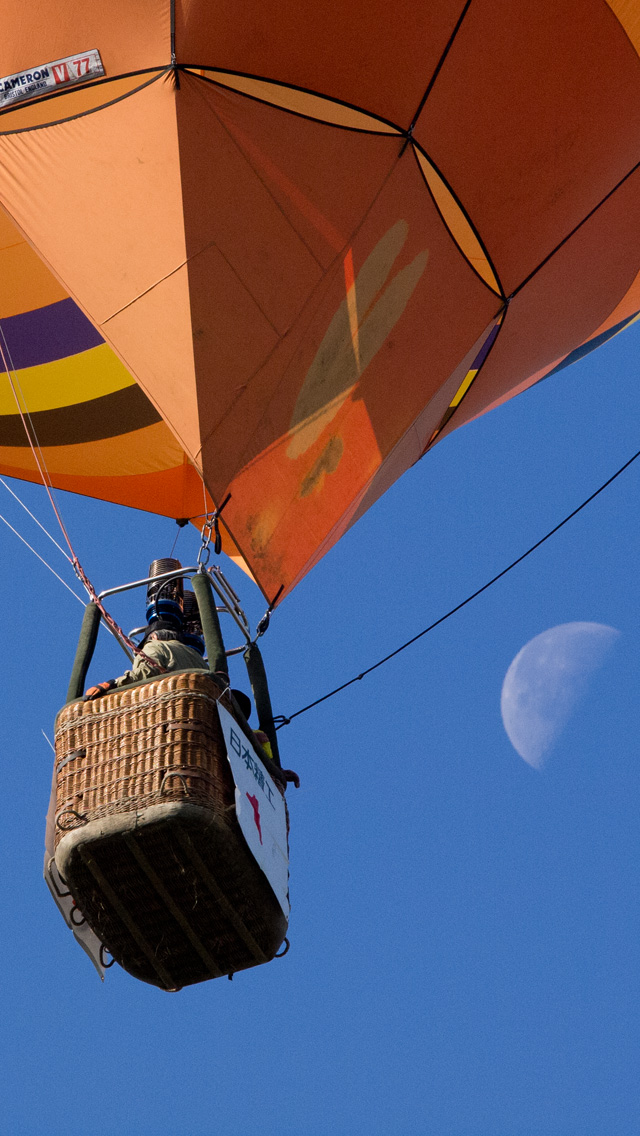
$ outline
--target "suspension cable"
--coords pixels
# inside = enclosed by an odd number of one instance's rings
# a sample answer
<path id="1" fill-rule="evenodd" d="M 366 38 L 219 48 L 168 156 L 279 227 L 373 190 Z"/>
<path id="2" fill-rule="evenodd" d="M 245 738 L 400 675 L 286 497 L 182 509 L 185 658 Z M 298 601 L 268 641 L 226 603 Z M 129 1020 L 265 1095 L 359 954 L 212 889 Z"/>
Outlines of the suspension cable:
<path id="1" fill-rule="evenodd" d="M 0 354 L 11 388 L 26 436 L 30 446 L 34 460 L 59 525 L 68 547 L 73 562 L 74 552 L 70 539 L 53 495 L 53 487 L 31 417 L 29 413 L 13 362 L 2 324 L 0 321 Z M 21 403 L 16 386 L 20 388 L 22 399 Z"/>
<path id="2" fill-rule="evenodd" d="M 69 563 L 71 563 L 71 558 L 64 550 L 52 535 L 8 484 L 1 476 L 0 482 L 4 487 L 14 498 L 27 513 L 34 522 L 44 533 L 62 554 Z"/>
<path id="3" fill-rule="evenodd" d="M 27 407 L 2 324 L 0 321 L 0 354 L 35 463 L 62 533 L 69 549 L 71 563 L 78 578 L 85 588 L 92 602 L 96 604 L 106 626 L 121 644 L 125 645 L 132 653 L 142 657 L 157 673 L 165 673 L 165 668 L 155 660 L 151 658 L 136 644 L 131 640 L 104 607 L 93 585 L 87 576 L 76 554 L 53 494 L 53 486 L 32 419 Z M 20 390 L 20 400 L 16 387 Z"/>
<path id="4" fill-rule="evenodd" d="M 1 513 L 0 519 L 18 538 L 45 566 L 82 605 L 86 605 L 84 601 L 70 586 L 34 548 L 27 541 L 10 523 Z"/>
<path id="5" fill-rule="evenodd" d="M 640 451 L 638 451 L 576 508 L 534 544 L 491 579 L 435 621 L 378 661 L 339 686 L 288 716 L 281 715 L 274 718 L 277 729 L 287 725 L 294 719 L 321 704 L 365 677 L 385 664 L 443 623 L 487 590 L 528 557 L 585 508 L 608 487 L 640 457 Z"/>

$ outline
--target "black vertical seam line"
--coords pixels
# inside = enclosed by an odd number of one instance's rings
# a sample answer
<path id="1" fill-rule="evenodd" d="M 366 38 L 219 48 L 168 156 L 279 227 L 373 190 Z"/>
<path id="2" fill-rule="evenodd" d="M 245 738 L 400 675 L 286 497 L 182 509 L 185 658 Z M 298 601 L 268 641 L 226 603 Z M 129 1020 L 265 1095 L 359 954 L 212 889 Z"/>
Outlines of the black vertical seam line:
<path id="1" fill-rule="evenodd" d="M 238 144 L 237 140 L 230 135 L 228 129 L 220 120 L 217 114 L 210 108 L 208 108 L 214 117 L 229 138 L 233 145 L 263 186 L 269 196 L 281 213 L 283 217 L 300 240 L 320 269 L 323 269 L 307 244 L 286 216 L 271 192 L 262 179 L 249 159 L 243 148 Z M 235 532 L 222 517 L 221 521 L 251 571 L 253 572 L 253 566 L 252 559 L 245 552 L 242 545 Z M 201 479 L 205 487 L 212 497 L 214 497 L 206 484 L 204 474 L 204 458 L 203 451 L 207 441 L 220 426 L 226 415 L 220 421 L 205 437 L 201 437 L 199 451 L 200 461 L 203 468 Z M 225 261 L 225 262 L 234 273 L 242 286 L 251 297 L 258 307 L 265 320 L 267 318 L 260 305 L 258 305 L 257 301 L 231 264 L 216 244 L 218 251 Z M 276 341 L 272 350 L 268 356 L 269 359 L 281 342 L 282 338 L 274 327 L 273 329 L 276 336 Z M 268 595 L 256 578 L 257 585 L 268 604 L 270 601 Z M 186 72 L 186 68 L 183 67 L 186 73 L 192 74 L 194 79 L 203 79 L 206 77 L 194 75 L 192 72 Z M 205 78 L 205 81 L 212 85 L 222 87 L 211 80 Z M 228 408 L 226 414 L 230 413 L 237 400 L 234 400 L 232 406 Z M 264 359 L 258 366 L 254 375 L 264 364 Z M 267 320 L 269 326 L 273 327 L 271 321 Z M 248 379 L 246 386 L 252 380 Z M 181 69 L 179 64 L 176 70 Z"/>
<path id="2" fill-rule="evenodd" d="M 273 611 L 284 589 L 284 584 L 281 584 L 278 590 L 273 598 L 269 604 L 269 612 Z"/>
<path id="3" fill-rule="evenodd" d="M 509 300 L 505 300 L 501 308 L 496 314 L 493 320 L 497 320 L 502 312 L 502 319 L 494 339 L 474 379 L 470 384 L 458 404 L 453 410 L 447 421 L 438 427 L 438 431 L 432 442 L 427 445 L 421 455 L 419 461 L 431 449 L 438 439 L 441 433 L 455 415 L 464 402 L 470 390 L 475 386 L 483 371 L 499 339 L 506 322 L 509 304 Z"/>
<path id="4" fill-rule="evenodd" d="M 249 557 L 245 552 L 242 544 L 238 539 L 233 528 L 229 524 L 224 517 L 220 517 L 220 523 L 233 542 L 243 560 L 247 566 L 253 581 L 265 600 L 269 604 L 269 596 L 265 589 L 259 581 L 254 573 L 254 569 Z M 206 484 L 203 472 L 200 476 L 204 487 L 211 497 L 211 493 Z M 199 451 L 202 455 L 202 446 Z M 237 476 L 233 473 L 232 477 Z"/>
<path id="5" fill-rule="evenodd" d="M 466 0 L 464 7 L 442 53 L 422 98 L 414 115 L 407 132 L 410 138 L 422 110 L 441 70 L 457 35 L 470 7 L 472 0 Z"/>
<path id="6" fill-rule="evenodd" d="M 464 206 L 448 181 L 423 147 L 412 139 L 412 146 L 416 163 L 421 177 L 436 209 L 451 238 L 466 262 L 482 283 L 494 295 L 498 295 L 501 300 L 506 301 L 506 294 L 501 282 L 497 269 L 476 227 Z M 449 228 L 436 201 L 417 156 L 417 149 L 421 152 L 440 178 L 463 215 L 481 248 L 498 284 L 499 294 L 492 288 L 468 259 Z"/>
<path id="7" fill-rule="evenodd" d="M 170 43 L 171 57 L 171 64 L 176 92 L 180 90 L 180 74 L 176 59 L 175 26 L 175 0 L 170 0 L 170 13 L 171 35 Z"/>
<path id="8" fill-rule="evenodd" d="M 618 190 L 640 167 L 639 160 L 598 203 L 578 223 L 543 259 L 513 291 L 508 298 L 509 300 L 516 296 L 549 261 L 591 218 Z"/>

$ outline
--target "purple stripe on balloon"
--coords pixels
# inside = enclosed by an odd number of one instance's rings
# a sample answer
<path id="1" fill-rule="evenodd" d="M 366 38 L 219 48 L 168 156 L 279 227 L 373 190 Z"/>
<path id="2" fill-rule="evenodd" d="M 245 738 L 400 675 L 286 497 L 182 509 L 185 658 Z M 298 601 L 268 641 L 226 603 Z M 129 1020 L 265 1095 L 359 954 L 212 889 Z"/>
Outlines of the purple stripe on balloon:
<path id="1" fill-rule="evenodd" d="M 86 351 L 103 343 L 103 339 L 72 299 L 69 298 L 36 310 L 8 317 L 0 321 L 0 329 L 4 337 L 0 339 L 4 351 L 9 353 L 9 366 L 17 370 L 44 364 Z M 0 373 L 6 370 L 0 354 Z"/>
<path id="2" fill-rule="evenodd" d="M 487 337 L 474 361 L 470 370 L 479 370 L 485 360 L 498 332 L 500 324 L 496 322 L 496 324 Z"/>

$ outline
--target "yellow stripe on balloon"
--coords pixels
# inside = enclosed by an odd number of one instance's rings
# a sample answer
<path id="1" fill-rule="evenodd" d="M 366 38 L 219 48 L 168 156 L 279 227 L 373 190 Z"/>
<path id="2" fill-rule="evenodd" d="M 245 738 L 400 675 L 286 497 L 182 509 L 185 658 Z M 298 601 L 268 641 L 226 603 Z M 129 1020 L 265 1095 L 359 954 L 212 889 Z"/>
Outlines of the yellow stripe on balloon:
<path id="1" fill-rule="evenodd" d="M 478 373 L 478 368 L 469 370 L 449 405 L 452 409 L 458 406 L 464 396 Z"/>
<path id="2" fill-rule="evenodd" d="M 134 381 L 127 370 L 107 344 L 100 344 L 90 350 L 47 363 L 17 371 L 16 391 L 24 401 L 22 408 L 32 413 L 68 406 L 99 398 L 133 385 Z M 0 376 L 0 415 L 16 414 L 16 403 L 13 391 L 7 375 Z"/>

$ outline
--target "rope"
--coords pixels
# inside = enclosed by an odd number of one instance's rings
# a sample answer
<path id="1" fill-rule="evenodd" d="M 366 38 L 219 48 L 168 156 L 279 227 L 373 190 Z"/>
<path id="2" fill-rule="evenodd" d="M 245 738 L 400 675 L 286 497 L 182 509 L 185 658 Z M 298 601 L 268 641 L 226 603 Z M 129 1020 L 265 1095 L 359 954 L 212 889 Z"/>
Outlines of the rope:
<path id="1" fill-rule="evenodd" d="M 365 677 L 385 664 L 443 623 L 483 593 L 528 557 L 585 508 L 608 487 L 640 457 L 640 451 L 638 451 L 576 508 L 527 550 L 486 583 L 435 621 L 400 646 L 354 677 L 289 716 L 276 716 L 277 729 L 289 724 L 294 719 L 321 704 Z"/>
<path id="2" fill-rule="evenodd" d="M 104 607 L 80 563 L 76 554 L 59 510 L 53 495 L 53 486 L 31 417 L 27 408 L 26 403 L 13 362 L 2 324 L 0 321 L 0 354 L 33 457 L 53 510 L 70 552 L 70 560 L 76 575 L 85 588 L 90 598 L 96 605 L 106 626 L 117 639 L 129 648 L 131 652 L 140 656 L 155 670 L 161 673 L 166 673 L 165 668 L 149 656 L 127 636 Z M 25 407 L 24 412 L 15 386 L 20 389 L 20 395 Z"/>
<path id="3" fill-rule="evenodd" d="M 48 569 L 78 601 L 84 606 L 84 601 L 66 582 L 51 566 L 44 558 L 39 555 L 36 551 L 8 521 L 5 517 L 0 514 L 0 519 L 18 538 Z"/>
<path id="4" fill-rule="evenodd" d="M 156 671 L 160 674 L 166 674 L 166 668 L 145 653 L 134 641 L 130 639 L 116 622 L 104 606 L 74 553 L 73 560 L 74 570 L 87 591 L 92 601 L 100 611 L 103 621 L 115 637 L 129 648 L 133 654 L 138 655 Z"/>
<path id="5" fill-rule="evenodd" d="M 4 487 L 14 498 L 27 513 L 30 517 L 62 554 L 69 563 L 71 563 L 70 557 L 34 514 L 33 514 L 22 500 L 6 482 L 1 476 L 0 482 Z"/>
<path id="6" fill-rule="evenodd" d="M 182 529 L 178 526 L 178 531 L 174 540 L 169 557 L 171 560 L 174 556 L 174 555 L 179 537 Z"/>
<path id="7" fill-rule="evenodd" d="M 69 548 L 72 558 L 74 554 L 70 539 L 60 513 L 53 496 L 53 487 L 31 417 L 27 408 L 26 403 L 13 362 L 2 324 L 0 322 L 0 353 L 17 407 L 37 468 L 64 537 Z M 25 408 L 24 412 L 16 389 L 16 383 L 19 389 Z"/>

